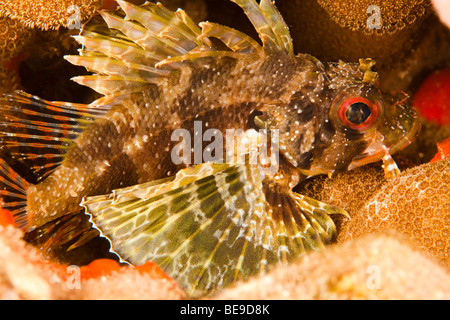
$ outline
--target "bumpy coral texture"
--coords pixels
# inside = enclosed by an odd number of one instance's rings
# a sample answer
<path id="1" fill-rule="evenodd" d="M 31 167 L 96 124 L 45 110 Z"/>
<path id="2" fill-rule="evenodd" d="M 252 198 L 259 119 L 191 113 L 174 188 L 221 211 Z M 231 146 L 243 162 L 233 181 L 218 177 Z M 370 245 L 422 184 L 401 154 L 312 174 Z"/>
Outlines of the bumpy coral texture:
<path id="1" fill-rule="evenodd" d="M 103 0 L 54 0 L 50 1 L 44 0 L 32 1 L 26 0 L 22 1 L 10 0 L 4 0 L 0 5 L 0 16 L 7 16 L 13 19 L 19 20 L 26 26 L 32 28 L 37 27 L 45 30 L 50 29 L 57 29 L 62 26 L 66 26 L 69 24 L 69 20 L 76 19 L 81 21 L 93 14 L 95 10 L 101 6 Z"/>
<path id="2" fill-rule="evenodd" d="M 417 246 L 427 251 L 435 256 L 448 266 L 450 265 L 450 159 L 423 165 L 406 170 L 400 177 L 385 184 L 348 223 L 344 224 L 338 238 L 339 242 L 361 235 L 384 229 L 394 229 L 414 240 Z"/>
<path id="3" fill-rule="evenodd" d="M 245 283 L 239 283 L 215 296 L 214 299 L 450 299 L 450 274 L 445 269 L 412 248 L 409 243 L 397 235 L 390 234 L 374 234 L 344 243 L 331 246 L 322 252 L 312 252 L 288 266 L 278 267 L 267 274 L 252 279 Z M 70 278 L 73 273 L 67 273 L 68 268 L 55 268 L 48 265 L 36 251 L 20 239 L 21 235 L 20 231 L 11 227 L 0 227 L 0 299 L 182 299 L 186 296 L 174 281 L 157 276 L 153 273 L 141 273 L 126 267 L 109 275 L 82 281 L 78 288 L 74 287 Z"/>
<path id="4" fill-rule="evenodd" d="M 371 165 L 368 165 L 362 168 L 358 168 L 351 172 L 336 173 L 331 180 L 324 176 L 320 176 L 304 181 L 298 188 L 300 192 L 311 197 L 314 196 L 319 200 L 344 208 L 352 218 L 360 210 L 372 195 L 378 191 L 382 187 L 385 182 L 384 173 L 379 163 Z M 347 222 L 348 218 L 343 216 L 334 216 L 332 217 L 336 224 L 339 233 L 342 224 Z"/>
<path id="5" fill-rule="evenodd" d="M 444 28 L 432 12 L 429 1 L 406 0 L 402 1 L 340 1 L 338 6 L 334 1 L 322 0 L 320 5 L 317 0 L 293 0 L 276 3 L 288 24 L 293 37 L 296 51 L 309 53 L 323 61 L 335 61 L 339 59 L 356 62 L 362 57 L 370 57 L 377 62 L 375 69 L 380 75 L 380 85 L 387 90 L 398 90 L 405 91 L 410 94 L 421 81 L 427 72 L 449 65 L 450 46 L 448 30 Z M 381 29 L 368 30 L 367 25 L 367 19 L 372 15 L 365 13 L 369 6 L 379 4 L 381 12 Z M 362 27 L 354 30 L 337 22 L 339 16 L 343 21 Z M 357 13 L 344 9 L 357 6 Z M 335 10 L 341 13 L 337 15 L 329 10 Z"/>
<path id="6" fill-rule="evenodd" d="M 417 20 L 430 13 L 431 4 L 430 0 L 394 0 L 396 1 L 374 0 L 342 1 L 336 6 L 336 1 L 328 0 L 317 0 L 320 5 L 326 10 L 332 20 L 333 20 L 341 26 L 349 28 L 353 30 L 360 30 L 368 32 L 367 21 L 369 16 L 375 14 L 376 11 L 372 10 L 373 6 L 377 6 L 380 10 L 381 23 L 379 32 L 396 32 L 412 24 Z"/>
<path id="7" fill-rule="evenodd" d="M 332 246 L 323 252 L 314 252 L 286 267 L 277 268 L 265 275 L 254 278 L 246 283 L 241 283 L 217 295 L 214 299 L 388 299 L 450 299 L 450 274 L 445 269 L 410 247 L 406 241 L 393 234 L 378 234 L 368 236 L 341 244 Z"/>
<path id="8" fill-rule="evenodd" d="M 67 54 L 73 53 L 77 44 L 70 36 L 78 33 L 80 26 L 94 14 L 97 9 L 113 10 L 118 4 L 113 0 L 78 0 L 74 1 L 60 0 L 19 1 L 11 0 L 0 1 L 0 93 L 7 93 L 20 89 L 33 93 L 50 100 L 64 100 L 71 101 L 79 98 L 85 103 L 95 100 L 90 92 L 84 98 L 79 92 L 79 86 L 69 80 L 72 76 L 79 75 L 81 71 L 68 64 L 62 57 Z M 173 10 L 183 7 L 196 22 L 200 22 L 206 18 L 206 3 L 202 0 L 164 0 L 163 3 Z M 24 78 L 20 79 L 18 72 L 18 59 L 24 52 L 29 54 L 21 58 L 29 57 L 27 69 L 22 70 Z M 15 60 L 16 69 L 7 68 L 7 64 Z M 142 4 L 145 0 L 128 0 L 136 4 Z M 43 86 L 48 82 L 52 84 L 47 89 Z M 69 91 L 75 91 L 72 95 Z M 84 89 L 84 93 L 89 91 Z"/>
<path id="9" fill-rule="evenodd" d="M 6 227 L 0 226 L 0 299 L 81 299 L 180 299 L 185 297 L 184 293 L 173 280 L 165 278 L 154 272 L 140 272 L 134 268 L 124 267 L 108 275 L 85 280 L 77 284 L 73 270 L 64 266 L 57 266 L 47 263 L 36 250 L 21 240 L 22 235 L 20 231 L 10 226 Z"/>
<path id="10" fill-rule="evenodd" d="M 304 189 L 317 195 L 323 201 L 343 207 L 350 213 L 350 219 L 341 219 L 336 221 L 339 227 L 337 242 L 344 242 L 359 236 L 383 230 L 395 230 L 412 240 L 415 246 L 427 252 L 438 259 L 445 265 L 450 266 L 449 252 L 450 248 L 450 213 L 450 159 L 417 166 L 406 170 L 397 178 L 389 181 L 385 181 L 380 170 L 375 166 L 337 175 L 334 179 L 317 179 L 304 185 Z"/>
<path id="11" fill-rule="evenodd" d="M 32 31 L 24 26 L 20 21 L 11 20 L 10 18 L 2 17 L 0 19 L 0 63 L 3 63 L 11 58 L 18 52 L 20 52 L 31 38 L 32 35 Z"/>

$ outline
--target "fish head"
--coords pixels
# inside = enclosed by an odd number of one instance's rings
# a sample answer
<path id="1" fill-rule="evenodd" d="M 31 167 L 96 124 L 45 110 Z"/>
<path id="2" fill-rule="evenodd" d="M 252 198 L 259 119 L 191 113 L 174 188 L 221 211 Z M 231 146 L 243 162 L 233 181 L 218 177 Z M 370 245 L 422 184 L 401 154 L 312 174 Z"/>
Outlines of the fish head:
<path id="1" fill-rule="evenodd" d="M 403 149 L 411 143 L 416 137 L 420 130 L 420 124 L 418 120 L 417 114 L 408 101 L 408 96 L 402 92 L 394 93 L 388 93 L 378 92 L 375 99 L 370 99 L 368 104 L 375 103 L 374 109 L 378 109 L 375 121 L 366 128 L 361 129 L 364 135 L 365 149 L 357 155 L 353 157 L 347 168 L 350 170 L 366 164 L 378 161 Z M 356 109 L 358 113 L 362 112 L 357 108 L 350 106 L 349 109 Z"/>
<path id="2" fill-rule="evenodd" d="M 310 87 L 308 91 L 294 97 L 295 102 L 285 106 L 278 105 L 269 107 L 259 119 L 259 126 L 279 130 L 279 146 L 280 154 L 307 176 L 322 174 L 330 175 L 338 171 L 350 170 L 369 163 L 388 158 L 394 153 L 404 148 L 414 140 L 420 128 L 416 113 L 409 103 L 407 95 L 403 93 L 384 93 L 379 87 L 377 76 L 371 69 L 374 63 L 370 60 L 361 60 L 359 65 L 343 63 L 331 64 L 321 72 L 311 73 L 308 83 Z M 315 87 L 310 85 L 315 83 Z"/>

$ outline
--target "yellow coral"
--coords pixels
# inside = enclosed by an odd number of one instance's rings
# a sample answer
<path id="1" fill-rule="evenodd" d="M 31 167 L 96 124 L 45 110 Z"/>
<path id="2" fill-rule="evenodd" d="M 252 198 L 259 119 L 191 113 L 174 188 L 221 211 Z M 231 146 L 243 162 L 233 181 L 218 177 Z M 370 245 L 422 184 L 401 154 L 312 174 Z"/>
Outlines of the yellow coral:
<path id="1" fill-rule="evenodd" d="M 372 235 L 338 245 L 332 246 L 322 252 L 313 252 L 285 267 L 279 267 L 265 275 L 253 278 L 246 282 L 242 282 L 232 288 L 226 289 L 214 298 L 219 299 L 265 300 L 270 299 L 414 299 L 450 299 L 450 275 L 446 269 L 422 255 L 411 247 L 407 240 L 390 233 Z"/>
<path id="2" fill-rule="evenodd" d="M 19 21 L 12 20 L 9 18 L 2 17 L 0 20 L 0 65 L 7 61 L 22 50 L 27 43 L 31 38 L 32 34 L 31 30 L 27 28 Z"/>
<path id="3" fill-rule="evenodd" d="M 299 192 L 308 196 L 316 198 L 321 201 L 344 208 L 352 216 L 356 215 L 372 195 L 379 190 L 386 181 L 380 163 L 372 164 L 347 172 L 336 173 L 331 180 L 325 175 L 314 177 L 316 178 L 305 180 L 299 187 Z M 338 232 L 339 232 L 341 224 L 346 222 L 348 218 L 341 216 L 333 216 Z"/>
<path id="4" fill-rule="evenodd" d="M 71 21 L 82 21 L 93 14 L 102 4 L 102 0 L 54 0 L 50 1 L 46 0 L 24 0 L 20 1 L 14 0 L 3 0 L 0 6 L 0 16 L 6 16 L 12 19 L 21 21 L 26 26 L 30 28 L 38 27 L 45 30 L 52 29 L 57 29 L 62 26 L 68 26 Z"/>
<path id="5" fill-rule="evenodd" d="M 292 0 L 277 2 L 280 11 L 288 23 L 297 52 L 308 53 L 323 61 L 336 61 L 340 59 L 349 62 L 357 62 L 361 58 L 372 58 L 377 62 L 376 69 L 380 76 L 380 85 L 386 90 L 411 92 L 423 76 L 424 70 L 433 70 L 448 65 L 450 53 L 450 43 L 446 31 L 432 12 L 429 1 L 404 0 L 398 1 L 389 0 L 380 6 L 381 14 L 381 29 L 369 30 L 366 25 L 372 14 L 367 14 L 367 7 L 361 6 L 362 13 L 359 18 L 354 18 L 354 12 L 341 9 L 358 4 L 367 4 L 367 1 L 341 0 L 337 5 L 335 1 L 325 1 L 331 5 L 330 10 L 339 10 L 344 22 L 350 19 L 358 22 L 362 29 L 353 30 L 336 22 L 336 17 L 319 4 L 318 0 Z M 385 8 L 393 6 L 397 4 L 404 4 L 409 9 L 398 13 L 385 12 Z M 388 25 L 388 21 L 392 22 L 396 19 L 405 19 L 397 24 Z M 371 5 L 381 4 L 381 1 L 369 1 Z M 425 9 L 424 13 L 419 8 Z"/>
<path id="6" fill-rule="evenodd" d="M 381 167 L 376 164 L 348 172 L 339 173 L 332 180 L 321 177 L 303 183 L 300 187 L 302 192 L 310 196 L 315 195 L 318 200 L 342 207 L 348 211 L 351 219 L 341 218 L 335 221 L 338 229 L 337 242 L 343 242 L 356 237 L 381 230 L 396 230 L 414 241 L 417 247 L 422 249 L 435 256 L 445 264 L 450 266 L 450 177 L 450 159 L 437 162 L 425 164 L 407 169 L 398 178 L 387 181 L 383 178 Z"/>
<path id="7" fill-rule="evenodd" d="M 338 243 L 361 235 L 385 229 L 394 229 L 414 240 L 417 246 L 429 252 L 450 267 L 449 249 L 450 242 L 450 159 L 447 160 L 426 164 L 409 169 L 402 173 L 398 178 L 388 182 L 366 202 L 363 207 L 352 215 L 351 219 L 343 223 L 338 238 Z"/>
<path id="8" fill-rule="evenodd" d="M 349 28 L 352 30 L 359 30 L 369 32 L 370 30 L 367 25 L 370 15 L 376 14 L 376 10 L 379 9 L 380 17 L 380 32 L 396 32 L 412 24 L 418 19 L 430 13 L 431 4 L 430 0 L 388 0 L 370 0 L 348 1 L 341 1 L 336 6 L 336 1 L 328 0 L 317 0 L 320 5 L 327 11 L 331 19 L 343 27 Z"/>

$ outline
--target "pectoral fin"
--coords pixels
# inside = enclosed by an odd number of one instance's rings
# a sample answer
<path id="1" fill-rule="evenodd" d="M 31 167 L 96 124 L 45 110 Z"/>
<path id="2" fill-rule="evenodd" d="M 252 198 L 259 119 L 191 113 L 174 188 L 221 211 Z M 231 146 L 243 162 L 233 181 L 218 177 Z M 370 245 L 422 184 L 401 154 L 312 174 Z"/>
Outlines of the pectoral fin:
<path id="1" fill-rule="evenodd" d="M 235 165 L 207 163 L 182 170 L 175 177 L 117 190 L 108 195 L 89 197 L 82 203 L 95 226 L 112 243 L 112 249 L 123 259 L 138 266 L 149 260 L 156 262 L 168 274 L 175 279 L 194 297 L 209 294 L 238 279 L 245 279 L 266 270 L 267 265 L 281 262 L 285 263 L 308 250 L 320 249 L 332 240 L 336 233 L 333 221 L 327 215 L 331 213 L 343 213 L 340 209 L 325 205 L 282 188 L 271 187 L 260 167 L 256 165 Z"/>

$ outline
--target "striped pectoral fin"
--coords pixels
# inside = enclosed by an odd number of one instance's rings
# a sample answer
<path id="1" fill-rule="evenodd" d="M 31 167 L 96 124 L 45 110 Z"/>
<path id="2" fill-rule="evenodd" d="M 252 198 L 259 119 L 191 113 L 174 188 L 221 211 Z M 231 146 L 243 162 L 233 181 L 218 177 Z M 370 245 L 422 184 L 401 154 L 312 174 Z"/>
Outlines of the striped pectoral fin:
<path id="1" fill-rule="evenodd" d="M 237 166 L 207 163 L 180 171 L 174 179 L 117 190 L 110 195 L 87 198 L 84 204 L 94 224 L 111 242 L 113 250 L 123 259 L 133 264 L 142 264 L 148 260 L 156 262 L 172 277 L 194 297 L 210 293 L 240 277 L 250 257 L 252 261 L 251 269 L 259 270 L 260 259 L 254 255 L 246 256 L 245 251 L 257 253 L 262 257 L 264 248 L 255 244 L 254 235 L 265 210 L 262 194 L 257 191 L 258 177 L 253 175 L 249 166 Z"/>
<path id="2" fill-rule="evenodd" d="M 28 222 L 26 213 L 27 191 L 30 185 L 27 181 L 17 174 L 4 160 L 0 158 L 0 205 L 2 208 L 7 210 L 12 214 L 15 225 L 26 230 L 28 227 Z"/>
<path id="3" fill-rule="evenodd" d="M 273 248 L 277 254 L 279 261 L 285 263 L 299 256 L 308 251 L 315 250 L 321 250 L 335 239 L 336 233 L 336 227 L 329 214 L 339 214 L 348 215 L 344 210 L 338 207 L 325 204 L 313 199 L 294 192 L 285 187 L 266 180 L 262 187 L 267 201 L 270 205 L 271 224 L 276 232 L 277 240 Z"/>
<path id="4" fill-rule="evenodd" d="M 317 249 L 322 247 L 327 244 L 331 243 L 336 238 L 336 227 L 333 220 L 331 219 L 330 215 L 339 214 L 349 217 L 349 214 L 343 209 L 337 206 L 327 204 L 303 195 L 294 192 L 290 192 L 292 198 L 308 222 L 310 230 L 315 230 L 310 233 L 311 235 L 309 242 L 311 249 Z M 307 231 L 308 234 L 311 231 Z"/>
<path id="5" fill-rule="evenodd" d="M 83 203 L 95 227 L 111 242 L 113 251 L 126 261 L 138 265 L 148 260 L 154 261 L 161 267 L 194 297 L 212 293 L 238 279 L 245 279 L 266 270 L 267 265 L 279 262 L 286 262 L 309 249 L 315 249 L 329 242 L 333 235 L 334 225 L 325 215 L 328 208 L 313 204 L 307 199 L 279 188 L 269 192 L 261 168 L 256 165 L 235 165 L 207 163 L 179 171 L 176 177 L 117 190 L 108 195 L 89 197 Z M 281 200 L 282 206 L 275 205 L 274 199 Z"/>
<path id="6" fill-rule="evenodd" d="M 0 98 L 0 150 L 21 163 L 34 174 L 37 181 L 43 179 L 56 169 L 62 161 L 68 149 L 72 144 L 73 140 L 91 123 L 97 118 L 104 116 L 109 109 L 108 107 L 92 108 L 85 105 L 59 102 L 50 102 L 22 92 L 17 92 Z"/>

